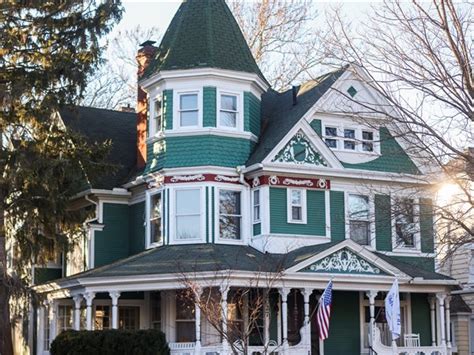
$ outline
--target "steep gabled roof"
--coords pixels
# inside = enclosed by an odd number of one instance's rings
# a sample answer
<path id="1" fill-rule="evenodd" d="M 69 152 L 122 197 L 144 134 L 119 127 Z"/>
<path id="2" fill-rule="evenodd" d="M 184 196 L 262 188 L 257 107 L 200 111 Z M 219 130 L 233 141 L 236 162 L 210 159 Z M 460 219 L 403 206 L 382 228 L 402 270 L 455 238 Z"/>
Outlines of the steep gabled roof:
<path id="1" fill-rule="evenodd" d="M 60 114 L 61 118 L 67 128 L 81 135 L 90 143 L 101 143 L 107 140 L 112 141 L 112 147 L 106 162 L 117 166 L 116 170 L 92 182 L 92 188 L 103 189 L 111 189 L 115 187 L 119 187 L 126 182 L 128 178 L 134 170 L 136 165 L 136 113 L 117 111 L 90 107 L 77 106 L 61 109 Z"/>
<path id="2" fill-rule="evenodd" d="M 154 57 L 144 74 L 144 78 L 163 70 L 193 69 L 200 68 L 217 68 L 258 74 L 265 81 L 266 81 L 255 61 L 240 28 L 224 0 L 184 0 L 171 22 Z"/>
<path id="3" fill-rule="evenodd" d="M 271 151 L 306 113 L 329 89 L 344 72 L 347 68 L 347 66 L 336 71 L 325 74 L 296 88 L 297 92 L 296 99 L 296 104 L 293 104 L 293 89 L 280 93 L 270 90 L 262 96 L 262 132 L 258 144 L 247 162 L 247 166 L 262 162 Z"/>

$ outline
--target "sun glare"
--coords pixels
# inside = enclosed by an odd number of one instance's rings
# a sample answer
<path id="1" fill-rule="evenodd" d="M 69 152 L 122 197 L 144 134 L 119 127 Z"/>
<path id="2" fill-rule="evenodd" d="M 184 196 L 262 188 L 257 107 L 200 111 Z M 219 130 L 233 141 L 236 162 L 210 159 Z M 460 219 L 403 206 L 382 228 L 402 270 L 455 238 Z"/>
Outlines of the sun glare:
<path id="1" fill-rule="evenodd" d="M 438 191 L 437 196 L 438 194 L 438 199 L 441 203 L 450 201 L 459 193 L 459 189 L 457 185 L 450 183 L 446 183 L 442 185 Z"/>

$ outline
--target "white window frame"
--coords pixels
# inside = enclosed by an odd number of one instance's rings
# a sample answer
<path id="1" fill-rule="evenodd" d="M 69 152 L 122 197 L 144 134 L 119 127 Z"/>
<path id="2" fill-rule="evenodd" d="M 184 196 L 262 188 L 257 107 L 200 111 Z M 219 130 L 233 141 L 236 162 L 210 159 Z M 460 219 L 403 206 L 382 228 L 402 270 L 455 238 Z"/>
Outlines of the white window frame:
<path id="1" fill-rule="evenodd" d="M 251 190 L 252 213 L 252 223 L 255 224 L 261 223 L 262 207 L 262 196 L 261 189 L 258 188 L 256 189 Z M 255 204 L 255 193 L 258 193 L 259 197 L 259 202 L 256 206 Z M 256 218 L 255 213 L 255 207 L 257 207 L 258 205 L 259 214 L 258 218 Z"/>
<path id="2" fill-rule="evenodd" d="M 375 151 L 375 134 L 374 130 L 370 129 L 363 129 L 362 127 L 361 131 L 361 135 L 360 148 L 362 152 L 367 153 L 374 153 Z M 372 133 L 372 140 L 368 140 L 363 138 L 363 132 Z M 372 149 L 371 151 L 367 151 L 363 149 L 364 142 L 366 144 L 370 143 L 371 145 L 372 143 Z"/>
<path id="3" fill-rule="evenodd" d="M 296 224 L 307 224 L 307 193 L 306 189 L 296 188 L 287 188 L 287 223 Z M 301 193 L 301 206 L 297 206 L 297 207 L 301 207 L 302 211 L 302 219 L 300 220 L 294 220 L 292 214 L 292 206 L 293 208 L 292 199 L 292 191 L 300 191 Z"/>
<path id="4" fill-rule="evenodd" d="M 244 211 L 245 207 L 244 190 L 240 188 L 238 188 L 231 186 L 222 186 L 217 188 L 215 197 L 216 203 L 215 214 L 216 212 L 216 218 L 215 216 L 217 227 L 217 239 L 223 243 L 227 243 L 234 244 L 232 243 L 241 244 L 244 242 L 245 236 L 244 230 L 245 226 L 244 221 Z M 241 234 L 239 239 L 229 239 L 221 237 L 220 224 L 220 191 L 230 191 L 239 192 L 240 194 L 241 211 L 240 212 L 240 230 Z"/>
<path id="5" fill-rule="evenodd" d="M 358 132 L 359 134 L 359 131 L 357 127 L 353 126 L 343 126 L 341 133 L 342 133 L 341 137 L 341 144 L 340 149 L 346 152 L 356 152 L 360 150 L 360 143 L 358 138 L 360 138 Z M 345 135 L 345 131 L 348 130 L 354 131 L 354 138 L 346 138 Z M 346 141 L 355 143 L 354 144 L 354 149 L 346 149 L 345 147 L 345 143 Z"/>
<path id="6" fill-rule="evenodd" d="M 161 132 L 162 132 L 163 122 L 164 117 L 163 116 L 163 96 L 161 91 L 160 93 L 150 100 L 150 106 L 149 133 L 149 137 L 153 137 L 157 135 Z M 157 127 L 156 124 L 156 116 L 155 103 L 160 100 L 161 104 L 160 113 L 161 117 L 162 127 Z"/>
<path id="7" fill-rule="evenodd" d="M 391 209 L 390 213 L 391 217 L 392 244 L 392 251 L 400 251 L 406 253 L 419 253 L 421 250 L 420 215 L 420 207 L 419 198 L 412 196 L 397 195 L 391 197 Z M 409 199 L 413 200 L 413 224 L 415 225 L 414 240 L 414 247 L 406 247 L 397 245 L 396 220 L 396 212 L 394 207 L 396 202 L 401 199 Z"/>
<path id="8" fill-rule="evenodd" d="M 364 246 L 370 249 L 376 250 L 376 242 L 375 219 L 375 210 L 374 195 L 363 191 L 358 191 L 354 190 L 352 191 L 345 191 L 344 197 L 345 215 L 345 229 L 346 239 L 351 239 L 350 232 L 350 222 L 349 199 L 349 195 L 357 195 L 364 196 L 368 197 L 369 207 L 369 244 Z"/>
<path id="9" fill-rule="evenodd" d="M 197 89 L 182 90 L 178 90 L 173 96 L 173 130 L 194 130 L 195 128 L 199 128 L 203 127 L 203 105 L 202 101 L 203 99 L 202 88 Z M 198 118 L 197 125 L 189 126 L 181 126 L 180 121 L 181 112 L 180 107 L 180 97 L 183 95 L 188 95 L 191 94 L 197 94 L 197 114 Z"/>
<path id="10" fill-rule="evenodd" d="M 380 146 L 380 142 L 379 131 L 370 127 L 366 127 L 361 125 L 355 125 L 352 123 L 338 123 L 330 121 L 326 122 L 322 119 L 322 134 L 324 143 L 326 144 L 325 139 L 335 139 L 337 148 L 332 148 L 328 146 L 328 148 L 334 151 L 349 153 L 355 153 L 371 155 L 381 155 Z M 355 131 L 355 139 L 344 139 L 344 129 L 350 129 Z M 351 140 L 355 141 L 355 150 L 344 148 L 344 140 Z M 326 127 L 331 128 L 337 128 L 337 136 L 326 136 Z M 365 151 L 361 148 L 364 142 L 372 142 L 373 147 L 373 151 Z M 362 134 L 363 131 L 367 132 L 371 132 L 373 135 L 373 141 L 364 140 Z"/>
<path id="11" fill-rule="evenodd" d="M 228 90 L 221 90 L 217 89 L 216 96 L 216 125 L 218 129 L 228 130 L 235 131 L 244 131 L 243 116 L 243 109 L 244 105 L 243 100 L 243 96 L 241 92 L 237 92 Z M 236 98 L 237 109 L 236 114 L 236 127 L 231 127 L 225 126 L 221 124 L 221 95 L 235 96 Z"/>
<path id="12" fill-rule="evenodd" d="M 150 248 L 163 245 L 164 243 L 163 222 L 164 224 L 164 209 L 163 198 L 165 190 L 162 188 L 158 188 L 156 189 L 146 190 L 146 214 L 145 212 L 146 220 L 146 248 Z M 161 200 L 160 198 L 161 208 L 161 242 L 157 243 L 151 241 L 151 224 L 150 220 L 151 220 L 152 197 L 157 194 L 161 194 Z"/>
<path id="13" fill-rule="evenodd" d="M 201 185 L 178 184 L 171 189 L 170 194 L 169 208 L 170 208 L 170 222 L 168 222 L 168 226 L 170 234 L 170 242 L 173 244 L 187 244 L 205 242 L 205 227 L 206 223 L 205 218 L 205 212 L 206 208 L 205 201 L 205 188 Z M 180 239 L 176 238 L 177 226 L 177 216 L 176 212 L 177 204 L 177 192 L 184 190 L 200 190 L 200 214 L 199 212 L 200 220 L 200 234 L 199 238 L 189 239 Z"/>

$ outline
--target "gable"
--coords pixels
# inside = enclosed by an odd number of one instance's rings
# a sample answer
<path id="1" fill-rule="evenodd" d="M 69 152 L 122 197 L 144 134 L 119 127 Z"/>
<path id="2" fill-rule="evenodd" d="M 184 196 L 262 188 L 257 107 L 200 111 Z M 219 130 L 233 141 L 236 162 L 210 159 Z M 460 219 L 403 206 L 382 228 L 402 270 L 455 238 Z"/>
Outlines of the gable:
<path id="1" fill-rule="evenodd" d="M 343 248 L 319 260 L 314 262 L 298 271 L 301 272 L 324 273 L 341 273 L 360 274 L 383 275 L 387 275 L 387 273 L 382 270 L 377 266 L 361 257 L 354 252 L 347 248 Z"/>
<path id="2" fill-rule="evenodd" d="M 315 148 L 305 134 L 300 129 L 283 148 L 273 157 L 272 162 L 287 163 L 301 164 L 318 165 L 327 167 L 328 165 L 327 161 L 322 156 L 319 151 Z"/>

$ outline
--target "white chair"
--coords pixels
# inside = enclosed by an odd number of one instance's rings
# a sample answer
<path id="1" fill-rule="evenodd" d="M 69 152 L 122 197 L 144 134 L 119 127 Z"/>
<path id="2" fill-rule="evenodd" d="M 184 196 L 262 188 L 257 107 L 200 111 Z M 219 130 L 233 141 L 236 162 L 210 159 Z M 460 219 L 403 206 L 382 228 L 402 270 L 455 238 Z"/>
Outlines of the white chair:
<path id="1" fill-rule="evenodd" d="M 404 346 L 407 347 L 419 347 L 420 345 L 420 335 L 418 334 L 405 334 L 404 337 Z"/>

